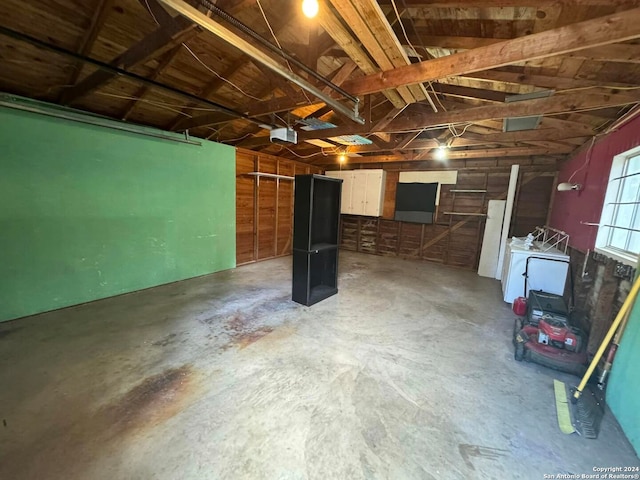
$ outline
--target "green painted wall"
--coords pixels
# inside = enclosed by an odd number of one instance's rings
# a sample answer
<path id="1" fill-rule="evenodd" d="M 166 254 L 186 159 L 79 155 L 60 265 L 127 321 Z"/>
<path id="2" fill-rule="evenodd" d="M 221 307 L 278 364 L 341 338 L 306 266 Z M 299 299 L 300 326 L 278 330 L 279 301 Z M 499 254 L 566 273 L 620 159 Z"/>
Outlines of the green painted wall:
<path id="1" fill-rule="evenodd" d="M 235 267 L 235 152 L 232 147 L 205 141 L 195 146 L 0 107 L 0 314 L 0 321 L 7 320 Z"/>
<path id="2" fill-rule="evenodd" d="M 617 419 L 636 452 L 640 457 L 640 301 L 636 300 L 614 361 L 607 389 L 607 403 Z"/>

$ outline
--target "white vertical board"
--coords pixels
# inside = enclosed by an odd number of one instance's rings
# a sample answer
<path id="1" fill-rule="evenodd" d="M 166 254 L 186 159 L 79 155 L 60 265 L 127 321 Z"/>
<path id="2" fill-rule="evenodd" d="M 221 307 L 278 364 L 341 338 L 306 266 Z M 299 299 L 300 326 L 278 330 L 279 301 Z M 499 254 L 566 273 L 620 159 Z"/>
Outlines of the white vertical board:
<path id="1" fill-rule="evenodd" d="M 488 205 L 487 215 L 478 270 L 478 275 L 485 277 L 495 278 L 496 276 L 500 247 L 501 236 L 506 202 L 505 200 L 489 200 Z"/>
<path id="2" fill-rule="evenodd" d="M 502 277 L 502 270 L 510 227 L 511 218 L 512 214 L 519 171 L 519 165 L 512 165 L 506 201 L 502 230 L 498 262 L 495 278 L 501 281 Z"/>

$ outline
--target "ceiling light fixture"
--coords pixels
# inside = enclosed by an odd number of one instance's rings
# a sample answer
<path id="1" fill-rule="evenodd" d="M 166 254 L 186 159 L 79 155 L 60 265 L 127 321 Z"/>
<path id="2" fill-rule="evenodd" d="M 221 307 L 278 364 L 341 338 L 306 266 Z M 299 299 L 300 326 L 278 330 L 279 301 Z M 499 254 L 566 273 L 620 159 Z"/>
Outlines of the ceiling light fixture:
<path id="1" fill-rule="evenodd" d="M 302 10 L 305 16 L 309 18 L 314 18 L 317 14 L 319 10 L 318 0 L 302 0 Z"/>
<path id="2" fill-rule="evenodd" d="M 338 161 L 341 163 L 345 163 L 347 158 L 345 153 L 338 155 Z"/>
<path id="3" fill-rule="evenodd" d="M 575 190 L 579 191 L 583 188 L 581 184 L 566 182 L 561 183 L 557 185 L 557 190 L 560 191 L 570 191 Z"/>

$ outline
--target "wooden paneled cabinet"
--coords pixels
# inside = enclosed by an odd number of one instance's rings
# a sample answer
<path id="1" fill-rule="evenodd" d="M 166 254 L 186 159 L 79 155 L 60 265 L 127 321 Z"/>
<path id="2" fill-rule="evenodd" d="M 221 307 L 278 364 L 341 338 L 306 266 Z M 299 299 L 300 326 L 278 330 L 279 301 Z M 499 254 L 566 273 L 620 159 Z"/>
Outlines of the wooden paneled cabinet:
<path id="1" fill-rule="evenodd" d="M 309 306 L 337 293 L 339 218 L 342 180 L 319 175 L 295 175 L 294 211 L 292 301 Z"/>
<path id="2" fill-rule="evenodd" d="M 381 216 L 383 211 L 384 193 L 386 176 L 386 172 L 381 169 L 364 169 L 362 170 L 328 171 L 324 175 L 333 178 L 338 178 L 343 180 L 340 213 L 345 214 L 369 216 Z"/>

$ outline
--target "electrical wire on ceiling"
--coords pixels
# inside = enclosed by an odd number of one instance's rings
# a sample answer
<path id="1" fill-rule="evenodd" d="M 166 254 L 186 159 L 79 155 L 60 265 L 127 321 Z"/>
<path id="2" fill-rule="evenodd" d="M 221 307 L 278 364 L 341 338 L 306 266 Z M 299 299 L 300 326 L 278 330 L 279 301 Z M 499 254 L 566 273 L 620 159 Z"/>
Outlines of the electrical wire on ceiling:
<path id="1" fill-rule="evenodd" d="M 145 2 L 145 4 L 150 14 L 154 21 L 157 25 L 161 25 L 160 24 L 156 18 L 148 2 L 148 0 L 144 0 Z"/>
<path id="2" fill-rule="evenodd" d="M 556 95 L 557 94 L 569 92 L 585 90 L 592 89 L 603 89 L 628 90 L 635 90 L 640 89 L 640 86 L 616 86 L 600 85 L 602 86 L 592 85 L 594 86 L 579 87 L 555 91 Z"/>
<path id="3" fill-rule="evenodd" d="M 464 126 L 464 127 L 461 133 L 458 133 L 456 129 L 454 124 L 450 124 L 449 123 L 448 128 L 452 135 L 457 138 L 461 137 L 472 124 L 473 123 L 469 123 Z"/>
<path id="4" fill-rule="evenodd" d="M 206 69 L 210 72 L 214 74 L 216 77 L 225 82 L 237 90 L 244 95 L 248 97 L 257 101 L 261 101 L 262 99 L 248 93 L 236 84 L 220 75 L 214 70 L 203 62 L 185 43 L 180 44 Z"/>
<path id="5" fill-rule="evenodd" d="M 187 109 L 206 112 L 217 112 L 218 110 L 212 108 L 194 107 L 189 105 L 175 104 L 146 99 L 144 97 L 110 93 L 97 91 L 95 94 L 105 96 L 130 100 L 137 101 L 150 104 L 155 106 L 164 107 L 168 110 L 174 111 L 174 112 L 192 119 L 192 115 L 182 111 L 176 110 L 174 109 Z"/>
<path id="6" fill-rule="evenodd" d="M 96 67 L 115 76 L 121 76 L 132 79 L 144 85 L 151 86 L 173 94 L 176 94 L 195 102 L 210 105 L 215 110 L 229 115 L 233 117 L 241 118 L 255 124 L 261 126 L 265 123 L 254 119 L 243 113 L 210 100 L 202 98 L 172 86 L 164 84 L 155 80 L 144 77 L 135 73 L 107 63 L 77 53 L 60 46 L 45 42 L 37 38 L 5 27 L 0 25 L 0 34 L 18 40 L 28 43 L 36 47 L 50 51 Z"/>
<path id="7" fill-rule="evenodd" d="M 417 54 L 417 51 L 409 39 L 403 23 L 402 23 L 400 15 L 396 5 L 395 0 L 391 0 L 392 5 L 397 19 L 403 33 L 405 39 L 410 48 Z M 429 103 L 433 109 L 435 113 L 439 112 L 437 108 L 428 92 L 426 92 L 426 97 Z M 433 89 L 430 81 L 428 83 L 436 97 L 437 98 L 437 95 Z M 438 98 L 437 99 L 440 104 L 442 106 Z"/>
<path id="8" fill-rule="evenodd" d="M 181 46 L 185 48 L 195 60 L 199 62 L 202 66 L 221 80 L 225 82 L 237 90 L 244 95 L 257 101 L 263 100 L 259 98 L 250 94 L 245 91 L 235 83 L 219 74 L 214 70 L 206 64 L 201 59 L 186 43 L 182 42 Z M 157 25 L 160 25 L 155 16 L 147 0 L 145 0 L 146 7 L 149 13 Z"/>
<path id="9" fill-rule="evenodd" d="M 253 135 L 253 132 L 250 132 L 240 137 L 232 139 L 228 139 L 218 140 L 220 144 L 221 143 L 230 142 L 234 142 L 242 140 L 248 137 L 249 136 Z"/>
<path id="10" fill-rule="evenodd" d="M 260 1 L 261 0 L 257 0 L 257 4 L 264 20 L 278 48 L 282 50 L 281 45 L 267 17 Z M 312 103 L 306 92 L 302 89 L 303 94 L 309 105 Z M 293 72 L 292 68 L 288 60 L 285 57 L 285 62 L 290 72 L 294 73 Z"/>
<path id="11" fill-rule="evenodd" d="M 281 149 L 285 149 L 295 156 L 302 159 L 311 158 L 320 155 L 327 156 L 335 153 L 339 149 L 334 149 L 334 151 L 328 154 L 324 152 L 324 148 L 322 146 L 320 152 L 312 153 L 314 154 L 305 155 L 301 155 L 297 153 L 290 148 L 286 146 L 282 145 L 280 145 Z"/>
<path id="12" fill-rule="evenodd" d="M 359 99 L 355 96 L 349 93 L 300 61 L 276 45 L 270 42 L 246 25 L 224 11 L 208 0 L 199 0 L 199 3 L 210 11 L 218 16 L 255 40 L 261 45 L 297 67 L 314 78 L 349 100 L 358 105 Z M 267 18 L 263 15 L 264 20 L 268 25 L 271 31 L 273 31 Z"/>

